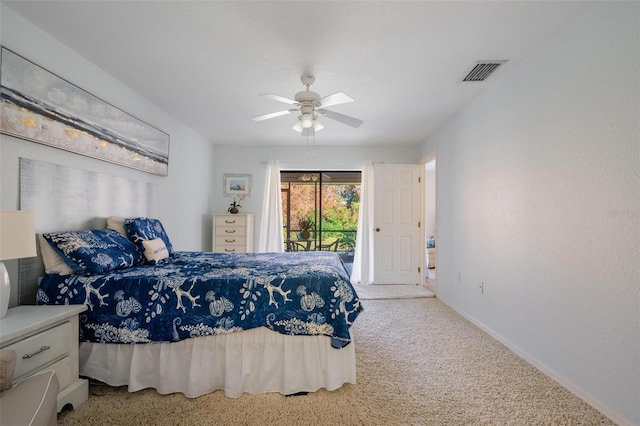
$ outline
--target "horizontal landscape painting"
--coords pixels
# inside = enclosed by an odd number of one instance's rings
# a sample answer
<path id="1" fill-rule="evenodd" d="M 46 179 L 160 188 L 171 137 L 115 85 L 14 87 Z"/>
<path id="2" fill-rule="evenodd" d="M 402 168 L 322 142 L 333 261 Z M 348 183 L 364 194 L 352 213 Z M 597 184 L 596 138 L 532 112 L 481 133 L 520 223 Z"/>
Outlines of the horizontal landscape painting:
<path id="1" fill-rule="evenodd" d="M 2 47 L 0 83 L 0 132 L 25 139 L 163 176 L 168 175 L 169 135 L 122 111 L 7 49 Z"/>

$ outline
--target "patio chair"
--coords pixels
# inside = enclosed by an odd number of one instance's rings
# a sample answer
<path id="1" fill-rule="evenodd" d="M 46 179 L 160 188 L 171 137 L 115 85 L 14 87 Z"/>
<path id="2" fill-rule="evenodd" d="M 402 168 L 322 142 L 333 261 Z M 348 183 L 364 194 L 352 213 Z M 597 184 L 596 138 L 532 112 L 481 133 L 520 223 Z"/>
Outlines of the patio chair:
<path id="1" fill-rule="evenodd" d="M 331 243 L 319 245 L 319 250 L 326 251 L 337 251 L 337 250 L 339 243 L 340 240 L 338 239 Z"/>

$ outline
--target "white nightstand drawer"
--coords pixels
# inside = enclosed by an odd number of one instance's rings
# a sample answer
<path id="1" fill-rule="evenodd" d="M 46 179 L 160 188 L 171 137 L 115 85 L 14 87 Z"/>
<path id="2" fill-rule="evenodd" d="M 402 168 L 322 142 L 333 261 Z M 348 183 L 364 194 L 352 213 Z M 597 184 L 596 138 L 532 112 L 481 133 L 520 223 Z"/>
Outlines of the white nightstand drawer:
<path id="1" fill-rule="evenodd" d="M 72 345 L 71 337 L 73 336 L 71 322 L 66 322 L 57 326 L 12 344 L 8 348 L 15 349 L 17 357 L 14 376 L 18 377 L 30 371 L 35 370 L 44 365 L 67 353 Z"/>
<path id="2" fill-rule="evenodd" d="M 215 226 L 235 226 L 246 227 L 246 215 L 215 215 Z"/>
<path id="3" fill-rule="evenodd" d="M 87 305 L 49 305 L 45 306 L 27 305 L 21 305 L 8 310 L 6 317 L 0 319 L 0 348 L 15 348 L 17 357 L 14 375 L 14 383 L 31 375 L 48 370 L 54 370 L 60 384 L 60 390 L 57 397 L 57 412 L 68 406 L 76 408 L 88 398 L 88 381 L 79 378 L 78 347 L 79 325 L 79 314 L 87 309 Z"/>
<path id="4" fill-rule="evenodd" d="M 60 390 L 64 389 L 72 383 L 72 361 L 70 356 L 66 356 L 66 357 L 48 367 L 47 367 L 42 370 L 51 370 L 55 371 L 55 372 L 60 384 Z"/>

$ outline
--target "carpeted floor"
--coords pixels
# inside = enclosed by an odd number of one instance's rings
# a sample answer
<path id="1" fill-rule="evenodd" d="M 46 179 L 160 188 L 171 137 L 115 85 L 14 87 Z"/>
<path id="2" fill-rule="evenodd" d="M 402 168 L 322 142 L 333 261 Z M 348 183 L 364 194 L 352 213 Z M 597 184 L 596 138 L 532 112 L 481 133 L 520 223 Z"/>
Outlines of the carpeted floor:
<path id="1" fill-rule="evenodd" d="M 60 415 L 58 425 L 344 425 L 608 425 L 613 423 L 460 316 L 434 297 L 397 300 L 363 300 L 364 311 L 353 326 L 357 360 L 357 384 L 344 386 L 334 392 L 320 391 L 303 396 L 286 397 L 279 394 L 244 395 L 236 400 L 228 398 L 220 391 L 189 400 L 180 394 L 160 395 L 151 389 L 129 394 L 124 388 L 90 385 L 90 399 L 75 410 Z"/>

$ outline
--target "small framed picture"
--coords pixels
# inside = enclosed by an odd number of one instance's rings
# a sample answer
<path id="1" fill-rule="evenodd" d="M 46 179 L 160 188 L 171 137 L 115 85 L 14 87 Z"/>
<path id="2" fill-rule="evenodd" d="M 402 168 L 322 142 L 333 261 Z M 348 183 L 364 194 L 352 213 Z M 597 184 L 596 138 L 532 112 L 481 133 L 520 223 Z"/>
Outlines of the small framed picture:
<path id="1" fill-rule="evenodd" d="M 225 174 L 223 182 L 224 188 L 224 196 L 228 196 L 241 195 L 249 196 L 251 188 L 251 174 Z"/>

